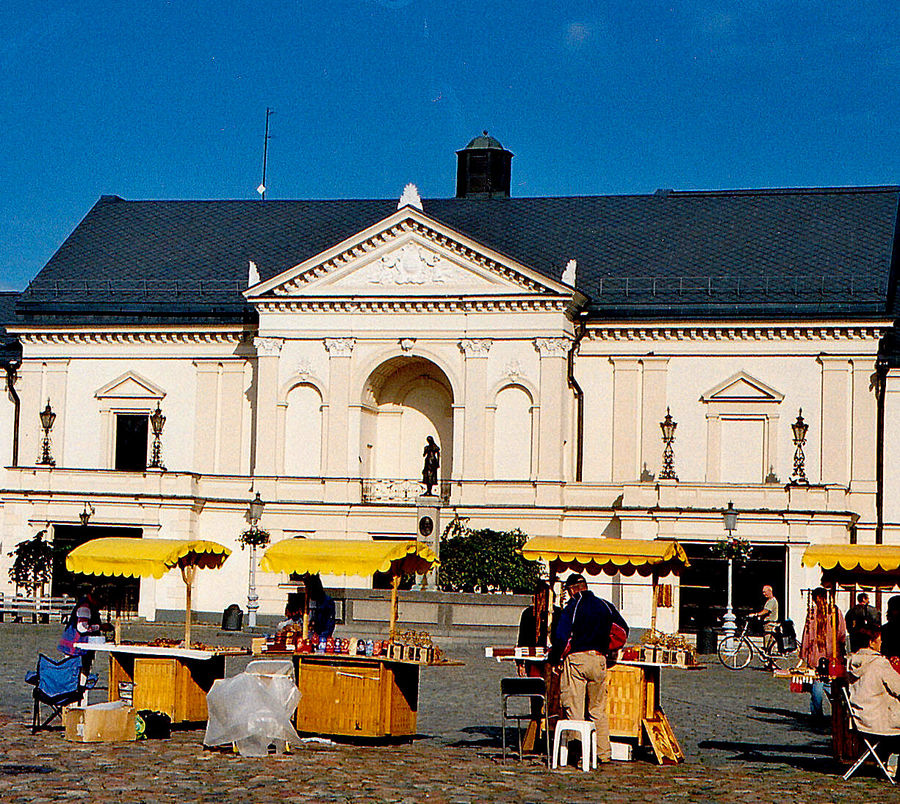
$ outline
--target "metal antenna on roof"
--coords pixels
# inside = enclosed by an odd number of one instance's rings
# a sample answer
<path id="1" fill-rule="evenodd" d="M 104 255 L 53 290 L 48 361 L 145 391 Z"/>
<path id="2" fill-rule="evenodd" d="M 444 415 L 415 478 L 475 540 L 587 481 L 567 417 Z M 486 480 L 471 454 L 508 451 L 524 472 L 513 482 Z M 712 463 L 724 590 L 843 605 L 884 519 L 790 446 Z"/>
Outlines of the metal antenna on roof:
<path id="1" fill-rule="evenodd" d="M 267 106 L 266 111 L 266 116 L 264 142 L 264 148 L 262 174 L 262 180 L 256 191 L 260 194 L 262 200 L 264 201 L 266 197 L 266 181 L 267 159 L 267 149 L 269 137 L 269 116 L 275 112 Z"/>

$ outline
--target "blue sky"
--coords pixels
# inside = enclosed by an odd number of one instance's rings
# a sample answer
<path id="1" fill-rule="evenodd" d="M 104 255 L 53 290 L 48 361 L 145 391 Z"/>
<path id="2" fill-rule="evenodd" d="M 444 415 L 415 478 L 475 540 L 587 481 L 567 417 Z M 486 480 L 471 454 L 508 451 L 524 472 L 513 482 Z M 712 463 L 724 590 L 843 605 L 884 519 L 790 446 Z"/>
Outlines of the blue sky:
<path id="1" fill-rule="evenodd" d="M 427 2 L 420 0 L 280 0 L 30 2 L 2 0 L 0 15 L 0 288 L 24 288 L 102 193 L 131 199 L 258 198 L 266 106 L 272 107 L 267 184 L 269 198 L 396 197 L 411 180 L 425 197 L 453 195 L 456 151 L 485 128 L 514 153 L 512 191 L 515 196 L 644 193 L 663 187 L 679 189 L 900 184 L 900 40 L 896 39 L 900 10 L 896 1 L 774 0 L 571 2 Z"/>

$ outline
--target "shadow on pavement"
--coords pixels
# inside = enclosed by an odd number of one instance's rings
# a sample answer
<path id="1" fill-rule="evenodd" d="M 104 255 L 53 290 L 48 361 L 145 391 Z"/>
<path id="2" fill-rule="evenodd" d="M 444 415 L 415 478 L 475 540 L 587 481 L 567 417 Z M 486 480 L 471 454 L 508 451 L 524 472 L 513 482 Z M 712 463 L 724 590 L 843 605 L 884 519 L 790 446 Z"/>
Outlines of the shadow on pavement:
<path id="1" fill-rule="evenodd" d="M 836 775 L 843 773 L 843 768 L 831 757 L 829 747 L 821 744 L 793 745 L 781 745 L 770 743 L 746 742 L 730 740 L 705 740 L 697 744 L 700 749 L 706 749 L 733 752 L 732 761 L 751 762 L 760 762 L 786 765 L 795 769 L 819 774 Z"/>

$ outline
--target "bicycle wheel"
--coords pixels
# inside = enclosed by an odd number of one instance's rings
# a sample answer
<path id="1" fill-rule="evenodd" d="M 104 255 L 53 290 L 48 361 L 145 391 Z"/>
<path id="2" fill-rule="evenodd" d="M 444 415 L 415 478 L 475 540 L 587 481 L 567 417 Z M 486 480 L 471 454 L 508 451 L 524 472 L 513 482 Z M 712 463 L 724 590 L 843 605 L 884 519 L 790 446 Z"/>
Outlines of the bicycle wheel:
<path id="1" fill-rule="evenodd" d="M 718 652 L 718 656 L 723 665 L 733 670 L 739 670 L 748 666 L 751 660 L 752 654 L 752 650 L 750 645 L 746 639 L 734 636 L 727 636 L 719 643 Z"/>
<path id="2" fill-rule="evenodd" d="M 792 653 L 788 653 L 784 654 L 776 652 L 768 655 L 770 660 L 776 669 L 781 670 L 786 670 L 796 666 L 799 660 L 797 652 L 795 651 Z"/>

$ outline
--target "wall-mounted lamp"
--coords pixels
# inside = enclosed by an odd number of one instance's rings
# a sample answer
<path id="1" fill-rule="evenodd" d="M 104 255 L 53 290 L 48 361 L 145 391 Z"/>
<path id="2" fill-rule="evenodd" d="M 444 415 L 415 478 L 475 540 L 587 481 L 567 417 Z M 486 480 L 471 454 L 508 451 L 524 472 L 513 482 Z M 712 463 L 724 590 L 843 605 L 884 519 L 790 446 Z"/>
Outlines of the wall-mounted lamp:
<path id="1" fill-rule="evenodd" d="M 803 450 L 809 426 L 804 420 L 802 416 L 802 407 L 798 413 L 797 420 L 791 425 L 795 447 L 794 464 L 794 470 L 791 480 L 791 484 L 799 484 L 808 485 L 808 479 L 805 473 L 805 456 Z"/>
<path id="2" fill-rule="evenodd" d="M 83 510 L 79 515 L 82 527 L 87 527 L 91 517 L 95 512 L 94 507 L 90 504 L 86 502 Z"/>
<path id="3" fill-rule="evenodd" d="M 162 412 L 158 401 L 156 410 L 150 415 L 149 419 L 153 435 L 153 441 L 151 453 L 151 459 L 147 467 L 162 470 L 166 470 L 161 458 L 161 437 L 166 420 L 165 416 Z"/>
<path id="4" fill-rule="evenodd" d="M 55 461 L 52 456 L 50 449 L 50 433 L 57 415 L 51 408 L 49 398 L 45 408 L 39 413 L 43 434 L 40 456 L 37 463 L 40 465 L 55 466 Z"/>
<path id="5" fill-rule="evenodd" d="M 662 438 L 664 445 L 662 470 L 659 475 L 659 479 L 678 480 L 674 467 L 674 453 L 672 445 L 675 439 L 675 431 L 677 427 L 677 423 L 672 419 L 668 406 L 665 418 L 660 424 L 662 432 Z"/>

